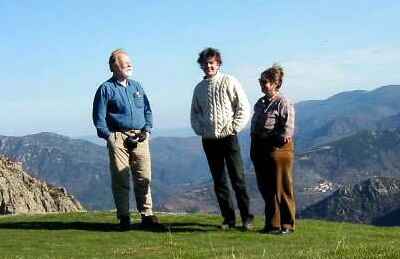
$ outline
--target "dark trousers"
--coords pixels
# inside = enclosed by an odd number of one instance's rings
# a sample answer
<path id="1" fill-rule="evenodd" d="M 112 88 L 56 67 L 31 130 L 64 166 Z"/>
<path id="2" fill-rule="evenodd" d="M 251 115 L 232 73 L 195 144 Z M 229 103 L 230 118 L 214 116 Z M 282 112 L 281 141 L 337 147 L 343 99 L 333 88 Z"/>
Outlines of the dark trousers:
<path id="1" fill-rule="evenodd" d="M 251 156 L 254 166 L 259 190 L 265 202 L 265 226 L 266 230 L 284 229 L 290 229 L 294 230 L 295 226 L 295 202 L 292 171 L 293 171 L 294 147 L 293 142 L 282 145 L 278 148 L 272 144 L 268 140 L 256 139 L 253 138 L 251 145 Z"/>
<path id="2" fill-rule="evenodd" d="M 219 139 L 202 139 L 203 148 L 205 152 L 214 183 L 214 188 L 223 218 L 224 218 L 225 222 L 234 223 L 235 221 L 235 213 L 233 204 L 228 183 L 227 175 L 225 169 L 225 162 L 232 187 L 235 193 L 242 221 L 247 219 L 250 215 L 249 208 L 249 197 L 247 193 L 242 159 L 237 136 L 229 136 Z"/>

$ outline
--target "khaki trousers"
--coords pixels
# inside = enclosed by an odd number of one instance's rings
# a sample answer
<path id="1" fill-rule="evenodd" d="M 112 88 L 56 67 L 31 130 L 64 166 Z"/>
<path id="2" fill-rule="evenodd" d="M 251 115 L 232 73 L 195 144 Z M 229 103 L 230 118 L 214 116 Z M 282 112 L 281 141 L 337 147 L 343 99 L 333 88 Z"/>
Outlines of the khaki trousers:
<path id="1" fill-rule="evenodd" d="M 296 210 L 293 183 L 293 176 L 294 146 L 293 142 L 282 145 L 284 146 L 277 147 L 269 141 L 253 138 L 251 146 L 251 156 L 254 166 L 259 190 L 265 202 L 265 226 L 266 230 L 284 229 L 282 228 L 295 230 L 295 216 Z"/>
<path id="2" fill-rule="evenodd" d="M 128 150 L 125 146 L 124 143 L 127 137 L 124 133 L 119 132 L 113 132 L 107 144 L 109 152 L 112 191 L 117 211 L 117 217 L 129 216 L 129 202 L 130 180 L 130 174 L 132 173 L 133 184 L 137 208 L 138 212 L 143 216 L 148 216 L 153 214 L 152 209 L 152 201 L 150 184 L 151 182 L 151 159 L 149 149 L 149 142 L 147 137 L 145 141 L 138 143 L 136 148 L 130 152 Z M 138 131 L 130 131 L 125 133 L 131 135 Z"/>

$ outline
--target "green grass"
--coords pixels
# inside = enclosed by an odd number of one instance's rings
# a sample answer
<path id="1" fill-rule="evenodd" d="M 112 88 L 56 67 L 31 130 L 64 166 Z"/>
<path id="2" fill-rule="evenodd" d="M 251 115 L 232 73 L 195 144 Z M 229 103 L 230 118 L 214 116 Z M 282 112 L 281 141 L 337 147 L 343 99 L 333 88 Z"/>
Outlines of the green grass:
<path id="1" fill-rule="evenodd" d="M 264 234 L 258 232 L 263 226 L 262 218 L 257 218 L 255 231 L 243 232 L 239 229 L 230 231 L 224 231 L 217 229 L 222 218 L 212 215 L 195 214 L 187 215 L 159 215 L 162 222 L 167 227 L 167 231 L 144 231 L 136 228 L 127 232 L 118 232 L 115 226 L 117 222 L 113 213 L 109 212 L 86 213 L 38 215 L 28 216 L 6 216 L 0 217 L 0 258 L 7 258 L 243 258 L 247 259 L 256 258 L 400 258 L 400 227 L 387 228 L 362 225 L 311 220 L 304 220 L 298 221 L 296 233 L 286 236 L 276 236 Z M 133 219 L 138 223 L 138 216 Z"/>

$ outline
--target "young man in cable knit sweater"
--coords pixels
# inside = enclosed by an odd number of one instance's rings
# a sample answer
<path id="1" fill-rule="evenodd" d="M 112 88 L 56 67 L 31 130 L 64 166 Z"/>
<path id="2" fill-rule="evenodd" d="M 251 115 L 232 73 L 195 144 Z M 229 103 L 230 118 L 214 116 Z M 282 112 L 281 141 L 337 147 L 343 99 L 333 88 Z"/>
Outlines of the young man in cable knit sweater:
<path id="1" fill-rule="evenodd" d="M 225 171 L 225 163 L 227 168 L 228 173 L 237 201 L 242 221 L 243 228 L 247 230 L 251 228 L 254 216 L 249 212 L 249 197 L 246 188 L 243 165 L 237 135 L 246 125 L 249 119 L 250 113 L 249 103 L 239 81 L 235 78 L 219 71 L 222 64 L 220 52 L 212 48 L 206 48 L 200 53 L 197 61 L 205 75 L 203 80 L 197 84 L 194 90 L 191 109 L 191 125 L 196 134 L 202 137 L 203 148 L 207 158 L 209 166 L 214 182 L 214 188 L 223 218 L 222 229 L 227 229 L 235 227 L 236 221 L 234 208 L 228 184 L 227 174 Z"/>

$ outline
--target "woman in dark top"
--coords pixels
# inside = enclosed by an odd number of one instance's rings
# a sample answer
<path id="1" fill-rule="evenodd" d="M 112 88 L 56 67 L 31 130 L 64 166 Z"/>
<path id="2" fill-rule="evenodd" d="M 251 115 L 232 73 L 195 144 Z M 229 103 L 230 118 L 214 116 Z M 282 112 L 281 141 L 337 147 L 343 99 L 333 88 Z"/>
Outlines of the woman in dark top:
<path id="1" fill-rule="evenodd" d="M 292 173 L 293 169 L 294 147 L 293 141 L 295 112 L 293 106 L 279 91 L 281 89 L 284 73 L 282 67 L 275 65 L 261 73 L 259 81 L 262 91 L 265 95 L 258 100 L 254 107 L 254 112 L 251 123 L 251 158 L 253 162 L 257 179 L 258 187 L 265 202 L 265 223 L 264 232 L 274 234 L 288 234 L 293 232 L 295 228 L 295 204 Z"/>

